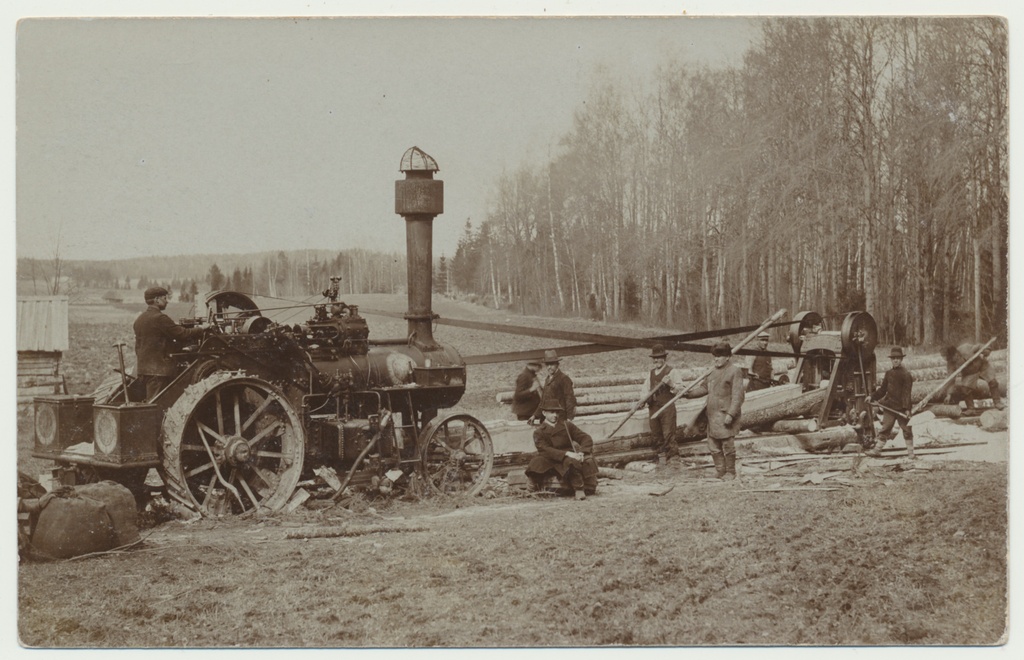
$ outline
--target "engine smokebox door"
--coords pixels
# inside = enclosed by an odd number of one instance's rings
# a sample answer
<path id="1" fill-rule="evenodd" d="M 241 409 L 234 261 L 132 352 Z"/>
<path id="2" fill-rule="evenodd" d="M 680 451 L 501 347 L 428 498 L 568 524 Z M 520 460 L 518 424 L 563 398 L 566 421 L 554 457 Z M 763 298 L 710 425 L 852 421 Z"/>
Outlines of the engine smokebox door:
<path id="1" fill-rule="evenodd" d="M 157 448 L 160 436 L 163 411 L 158 405 L 133 403 L 122 405 L 94 405 L 93 424 L 95 443 L 94 461 L 100 463 L 126 464 L 151 463 L 158 460 Z"/>
<path id="2" fill-rule="evenodd" d="M 91 443 L 93 439 L 93 397 L 72 395 L 54 395 L 34 398 L 34 440 L 33 457 L 54 458 L 68 447 L 82 443 Z"/>

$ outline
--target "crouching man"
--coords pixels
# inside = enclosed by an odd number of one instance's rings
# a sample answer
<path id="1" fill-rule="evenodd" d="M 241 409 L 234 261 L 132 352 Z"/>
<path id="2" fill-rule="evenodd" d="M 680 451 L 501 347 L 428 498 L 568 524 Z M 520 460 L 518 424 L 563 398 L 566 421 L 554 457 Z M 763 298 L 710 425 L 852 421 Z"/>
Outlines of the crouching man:
<path id="1" fill-rule="evenodd" d="M 573 493 L 578 501 L 596 493 L 598 467 L 593 455 L 593 439 L 564 417 L 564 409 L 558 401 L 548 399 L 539 406 L 544 419 L 534 432 L 534 439 L 537 455 L 531 461 L 525 471 L 533 490 L 540 490 L 548 477 L 558 475 L 564 489 Z"/>

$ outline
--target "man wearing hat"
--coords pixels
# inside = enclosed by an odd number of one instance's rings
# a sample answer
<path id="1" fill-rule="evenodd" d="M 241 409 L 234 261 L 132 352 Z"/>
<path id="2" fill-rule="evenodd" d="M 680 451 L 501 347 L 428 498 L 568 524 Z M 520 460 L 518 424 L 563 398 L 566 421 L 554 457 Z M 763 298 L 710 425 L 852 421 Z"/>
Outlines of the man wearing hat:
<path id="1" fill-rule="evenodd" d="M 530 462 L 525 471 L 534 490 L 540 490 L 549 476 L 558 475 L 565 489 L 573 492 L 577 501 L 596 493 L 598 467 L 593 456 L 593 440 L 588 434 L 563 417 L 564 409 L 557 400 L 546 398 L 540 407 L 544 419 L 534 432 L 534 439 L 537 455 Z"/>
<path id="2" fill-rule="evenodd" d="M 660 463 L 679 455 L 678 445 L 675 437 L 677 420 L 675 406 L 670 406 L 657 418 L 653 417 L 654 413 L 670 402 L 679 388 L 678 377 L 667 364 L 667 352 L 661 344 L 654 344 L 650 356 L 654 365 L 646 377 L 642 391 L 647 394 L 647 401 L 652 445 L 658 454 Z"/>
<path id="3" fill-rule="evenodd" d="M 516 380 L 512 403 L 512 411 L 518 420 L 529 420 L 538 415 L 542 389 L 539 374 L 543 366 L 539 359 L 533 359 L 528 362 Z"/>
<path id="4" fill-rule="evenodd" d="M 688 399 L 707 395 L 706 411 L 707 417 L 707 441 L 716 469 L 716 477 L 720 479 L 735 479 L 736 474 L 734 438 L 740 428 L 740 417 L 744 396 L 743 374 L 741 369 L 730 362 L 732 351 L 729 343 L 721 342 L 712 347 L 715 367 L 702 384 L 687 393 Z"/>
<path id="5" fill-rule="evenodd" d="M 545 399 L 551 398 L 559 402 L 564 410 L 565 419 L 574 420 L 577 404 L 574 392 L 574 386 L 572 380 L 560 370 L 560 359 L 555 350 L 551 349 L 545 351 L 544 362 L 546 369 L 546 377 L 542 387 Z"/>
<path id="6" fill-rule="evenodd" d="M 185 328 L 177 324 L 163 312 L 168 303 L 169 292 L 164 287 L 149 287 L 144 294 L 148 308 L 139 315 L 134 323 L 135 343 L 135 350 L 137 358 L 137 374 L 146 387 L 146 400 L 150 400 L 166 386 L 175 374 L 175 364 L 168 355 L 174 343 L 200 337 L 205 332 L 203 328 Z"/>
<path id="7" fill-rule="evenodd" d="M 769 356 L 758 355 L 756 356 L 750 356 L 747 366 L 747 375 L 749 380 L 747 388 L 747 391 L 756 391 L 770 387 L 773 381 L 773 371 L 772 358 Z M 762 332 L 757 335 L 755 347 L 757 350 L 764 351 L 768 350 L 768 343 L 770 336 L 768 332 Z"/>
<path id="8" fill-rule="evenodd" d="M 909 412 L 912 407 L 911 393 L 914 379 L 912 375 L 902 364 L 904 353 L 900 347 L 893 347 L 890 352 L 892 368 L 885 373 L 882 383 L 871 395 L 871 401 L 877 401 L 882 407 L 882 426 L 877 436 L 877 444 L 865 454 L 872 456 L 880 456 L 880 450 L 894 435 L 892 431 L 894 423 L 898 421 L 906 444 L 908 459 L 914 459 L 913 432 L 909 422 Z"/>

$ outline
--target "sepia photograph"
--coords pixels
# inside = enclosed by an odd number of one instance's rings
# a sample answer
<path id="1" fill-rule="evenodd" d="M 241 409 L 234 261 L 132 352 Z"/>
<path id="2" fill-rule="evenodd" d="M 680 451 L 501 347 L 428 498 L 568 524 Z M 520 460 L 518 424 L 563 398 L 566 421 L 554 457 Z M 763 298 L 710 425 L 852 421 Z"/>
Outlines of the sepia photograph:
<path id="1" fill-rule="evenodd" d="M 1011 414 L 1018 366 L 1012 324 L 1011 33 L 1017 22 L 1006 3 L 838 7 L 780 3 L 770 14 L 748 2 L 721 8 L 658 2 L 551 8 L 539 3 L 411 4 L 269 2 L 257 12 L 219 1 L 139 8 L 113 1 L 67 7 L 24 0 L 8 13 L 10 298 L 14 312 L 9 428 L 16 438 L 17 536 L 9 541 L 12 650 L 202 649 L 507 650 L 711 652 L 736 649 L 1005 654 L 1017 644 L 1011 629 L 1011 513 Z"/>

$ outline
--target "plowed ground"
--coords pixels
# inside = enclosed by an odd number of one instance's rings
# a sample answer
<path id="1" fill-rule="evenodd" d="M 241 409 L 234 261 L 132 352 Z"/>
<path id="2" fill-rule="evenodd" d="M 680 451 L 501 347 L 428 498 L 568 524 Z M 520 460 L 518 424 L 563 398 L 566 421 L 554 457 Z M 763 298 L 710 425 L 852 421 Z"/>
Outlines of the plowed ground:
<path id="1" fill-rule="evenodd" d="M 740 455 L 741 479 L 726 484 L 712 479 L 699 459 L 601 482 L 598 494 L 583 501 L 515 493 L 471 500 L 437 498 L 418 502 L 374 500 L 349 509 L 306 510 L 255 520 L 172 521 L 145 528 L 142 546 L 125 552 L 62 562 L 22 562 L 18 582 L 18 631 L 22 645 L 37 647 L 451 647 L 789 645 L 999 645 L 1007 631 L 1007 474 L 1006 463 L 928 460 L 914 466 L 894 459 L 868 461 L 863 477 L 842 476 L 814 484 L 801 478 L 848 469 L 849 457 L 814 459 L 771 474 L 754 468 L 755 455 Z M 131 311 L 115 319 L 72 315 L 72 350 L 67 357 L 73 392 L 87 393 L 117 363 L 112 341 L 130 338 Z M 520 364 L 470 368 L 470 390 L 459 406 L 484 420 L 508 416 L 494 401 L 494 393 L 510 388 Z M 551 342 L 440 328 L 435 335 L 467 355 L 548 346 Z M 647 369 L 645 349 L 568 359 L 562 364 L 571 375 Z M 517 319 L 509 322 L 643 336 L 661 333 L 656 329 L 612 329 L 575 320 Z M 31 458 L 31 418 L 19 419 L 19 468 L 36 475 L 48 466 Z M 434 306 L 444 316 L 491 320 L 497 313 L 451 302 Z M 376 337 L 402 336 L 404 323 L 369 319 Z M 356 300 L 367 308 L 389 304 L 401 312 L 402 300 Z"/>

